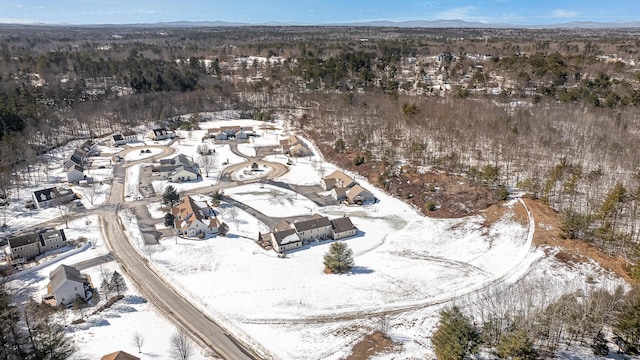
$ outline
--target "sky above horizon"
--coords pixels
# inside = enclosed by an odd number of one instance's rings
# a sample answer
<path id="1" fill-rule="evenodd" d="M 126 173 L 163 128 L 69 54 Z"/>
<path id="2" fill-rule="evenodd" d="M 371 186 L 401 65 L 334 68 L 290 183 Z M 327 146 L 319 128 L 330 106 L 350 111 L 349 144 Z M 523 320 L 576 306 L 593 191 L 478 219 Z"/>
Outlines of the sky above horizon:
<path id="1" fill-rule="evenodd" d="M 0 4 L 0 23 L 96 24 L 123 24 L 180 21 L 217 21 L 251 23 L 255 24 L 277 22 L 304 24 L 318 24 L 375 21 L 382 20 L 398 21 L 452 19 L 496 24 L 503 23 L 529 25 L 539 25 L 577 21 L 616 22 L 640 21 L 640 0 L 612 0 L 608 1 L 580 0 L 551 1 L 503 0 L 470 1 L 454 0 L 398 0 L 394 1 L 370 0 L 278 0 L 271 1 L 243 0 L 222 1 L 192 0 L 173 1 L 155 0 L 109 0 L 3 0 Z"/>

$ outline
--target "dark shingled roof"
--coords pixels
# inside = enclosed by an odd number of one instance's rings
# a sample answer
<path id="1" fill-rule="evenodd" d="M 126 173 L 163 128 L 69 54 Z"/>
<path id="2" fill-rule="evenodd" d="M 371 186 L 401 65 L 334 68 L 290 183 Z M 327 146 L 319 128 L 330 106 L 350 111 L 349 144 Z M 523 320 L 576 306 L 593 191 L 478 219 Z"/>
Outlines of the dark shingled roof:
<path id="1" fill-rule="evenodd" d="M 295 228 L 298 232 L 305 231 L 312 229 L 323 228 L 321 227 L 332 226 L 327 217 L 322 216 L 320 217 L 316 217 L 312 219 L 298 222 L 294 223 Z"/>
<path id="2" fill-rule="evenodd" d="M 8 241 L 10 248 L 15 248 L 29 244 L 35 243 L 39 242 L 39 235 L 34 233 L 32 234 L 23 235 L 11 238 Z"/>
<path id="3" fill-rule="evenodd" d="M 340 233 L 356 229 L 356 228 L 351 221 L 349 217 L 341 217 L 343 218 L 338 218 L 331 220 L 332 228 L 333 226 L 333 231 L 336 233 Z"/>
<path id="4" fill-rule="evenodd" d="M 287 230 L 273 232 L 273 236 L 275 240 L 279 246 L 282 245 L 282 240 L 292 235 L 295 235 L 296 241 L 300 241 L 300 239 L 297 234 L 295 230 L 296 229 L 289 229 Z M 293 241 L 287 241 L 285 244 L 291 243 Z"/>

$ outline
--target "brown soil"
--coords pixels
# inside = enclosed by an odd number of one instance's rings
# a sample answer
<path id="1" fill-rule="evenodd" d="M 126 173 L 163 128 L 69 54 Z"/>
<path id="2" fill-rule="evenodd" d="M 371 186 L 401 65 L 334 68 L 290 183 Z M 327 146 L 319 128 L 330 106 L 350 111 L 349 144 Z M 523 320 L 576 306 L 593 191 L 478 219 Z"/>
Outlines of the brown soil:
<path id="1" fill-rule="evenodd" d="M 535 246 L 547 246 L 551 248 L 557 247 L 562 249 L 555 255 L 557 259 L 570 266 L 574 263 L 578 263 L 587 261 L 591 259 L 598 263 L 601 267 L 615 273 L 630 283 L 634 282 L 629 276 L 626 271 L 628 264 L 623 258 L 608 255 L 598 248 L 583 241 L 574 239 L 562 239 L 560 230 L 561 220 L 558 213 L 542 202 L 530 199 L 524 199 L 536 222 L 536 230 L 533 238 Z"/>
<path id="2" fill-rule="evenodd" d="M 397 345 L 386 335 L 379 331 L 367 335 L 359 342 L 354 345 L 352 352 L 345 360 L 365 360 L 380 352 L 392 349 Z"/>

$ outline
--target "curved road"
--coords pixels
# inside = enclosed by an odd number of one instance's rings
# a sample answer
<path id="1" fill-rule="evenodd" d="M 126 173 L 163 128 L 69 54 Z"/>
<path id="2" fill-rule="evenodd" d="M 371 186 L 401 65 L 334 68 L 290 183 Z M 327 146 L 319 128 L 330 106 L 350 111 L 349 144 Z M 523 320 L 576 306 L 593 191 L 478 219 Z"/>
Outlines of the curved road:
<path id="1" fill-rule="evenodd" d="M 220 356 L 227 359 L 255 359 L 259 357 L 229 334 L 214 321 L 179 294 L 176 290 L 149 267 L 146 260 L 141 257 L 128 240 L 117 213 L 123 204 L 124 181 L 124 168 L 117 164 L 114 168 L 114 179 L 108 204 L 113 207 L 115 211 L 104 210 L 101 214 L 102 220 L 102 230 L 111 248 L 113 254 L 118 260 L 142 293 L 152 302 L 197 338 L 202 343 L 214 350 Z"/>

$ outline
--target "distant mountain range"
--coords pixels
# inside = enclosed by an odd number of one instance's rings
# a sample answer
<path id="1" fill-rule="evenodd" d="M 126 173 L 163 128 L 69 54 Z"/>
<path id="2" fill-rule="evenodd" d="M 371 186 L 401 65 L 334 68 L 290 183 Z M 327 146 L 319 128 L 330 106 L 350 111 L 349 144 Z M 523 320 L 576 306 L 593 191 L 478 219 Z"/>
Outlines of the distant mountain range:
<path id="1" fill-rule="evenodd" d="M 605 22 L 577 21 L 561 23 L 536 25 L 509 24 L 507 23 L 491 23 L 471 22 L 455 19 L 453 20 L 438 20 L 391 21 L 382 20 L 380 21 L 337 23 L 324 23 L 320 24 L 308 23 L 290 23 L 280 22 L 258 23 L 224 22 L 226 21 L 184 21 L 149 23 L 125 24 L 88 24 L 84 25 L 52 24 L 33 23 L 29 24 L 2 24 L 6 25 L 54 26 L 102 27 L 125 27 L 129 26 L 142 27 L 231 27 L 254 26 L 326 26 L 369 27 L 387 27 L 410 28 L 508 28 L 531 29 L 575 29 L 579 28 L 588 29 L 640 28 L 640 21 L 615 23 Z"/>

